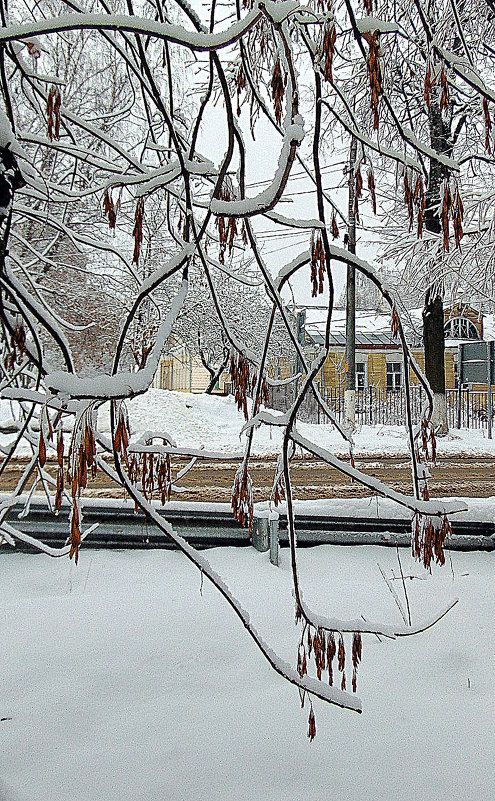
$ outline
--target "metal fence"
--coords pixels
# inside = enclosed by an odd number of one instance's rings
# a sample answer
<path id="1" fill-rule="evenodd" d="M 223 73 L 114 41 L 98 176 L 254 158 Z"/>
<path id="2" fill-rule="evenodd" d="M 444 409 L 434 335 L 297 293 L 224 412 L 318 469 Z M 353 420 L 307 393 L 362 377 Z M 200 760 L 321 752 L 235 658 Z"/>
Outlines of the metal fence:
<path id="1" fill-rule="evenodd" d="M 453 428 L 457 426 L 459 420 L 461 428 L 472 428 L 479 429 L 488 427 L 488 391 L 473 391 L 468 388 L 459 393 L 459 390 L 448 390 L 448 401 L 447 405 L 449 416 L 449 426 Z M 495 394 L 492 389 L 492 410 L 495 409 Z M 452 398 L 451 403 L 449 400 L 449 393 Z M 492 422 L 495 413 L 492 411 Z M 459 394 L 460 396 L 460 412 L 459 409 Z"/>
<path id="2" fill-rule="evenodd" d="M 360 425 L 402 425 L 406 418 L 405 395 L 404 389 L 390 390 L 371 386 L 356 391 L 356 410 L 355 415 L 356 423 Z M 447 408 L 449 427 L 456 428 L 459 423 L 461 428 L 483 429 L 488 427 L 488 391 L 474 391 L 467 388 L 460 391 L 456 389 L 450 389 L 446 391 Z M 269 407 L 286 412 L 294 399 L 295 388 L 293 384 L 270 387 Z M 308 392 L 299 414 L 302 420 L 315 423 L 328 422 L 328 417 L 322 413 L 313 392 Z M 344 389 L 330 388 L 323 393 L 327 403 L 341 424 L 344 419 Z M 421 419 L 422 410 L 426 407 L 426 394 L 421 387 L 411 387 L 411 408 L 413 424 L 418 424 Z M 492 391 L 492 409 L 495 409 L 495 391 Z"/>

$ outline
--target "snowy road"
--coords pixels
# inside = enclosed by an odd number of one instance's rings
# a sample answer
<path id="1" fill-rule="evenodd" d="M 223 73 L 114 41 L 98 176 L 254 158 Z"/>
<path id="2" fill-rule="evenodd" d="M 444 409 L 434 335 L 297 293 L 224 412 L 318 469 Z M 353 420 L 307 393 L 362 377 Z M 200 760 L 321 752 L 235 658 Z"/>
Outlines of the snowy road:
<path id="1" fill-rule="evenodd" d="M 490 497 L 495 495 L 495 456 L 450 456 L 439 458 L 437 467 L 432 469 L 430 492 L 433 497 L 446 497 L 452 495 L 467 497 Z M 311 458 L 295 458 L 292 464 L 292 475 L 295 497 L 301 499 L 312 499 L 331 497 L 349 498 L 369 496 L 369 490 L 349 480 L 321 461 Z M 238 463 L 227 460 L 212 462 L 198 462 L 179 484 L 184 490 L 177 499 L 190 501 L 229 502 L 234 476 Z M 396 490 L 411 493 L 411 479 L 410 462 L 406 456 L 357 458 L 355 466 L 387 483 Z M 275 471 L 275 459 L 267 456 L 253 458 L 251 465 L 255 501 L 267 499 L 270 495 Z M 95 480 L 89 482 L 86 495 L 94 497 L 122 496 L 122 491 L 117 489 L 100 473 Z M 6 492 L 14 487 L 25 460 L 19 460 L 2 475 L 0 490 Z M 178 459 L 173 461 L 174 472 L 180 470 L 187 462 Z M 56 476 L 56 465 L 52 461 L 50 471 Z"/>

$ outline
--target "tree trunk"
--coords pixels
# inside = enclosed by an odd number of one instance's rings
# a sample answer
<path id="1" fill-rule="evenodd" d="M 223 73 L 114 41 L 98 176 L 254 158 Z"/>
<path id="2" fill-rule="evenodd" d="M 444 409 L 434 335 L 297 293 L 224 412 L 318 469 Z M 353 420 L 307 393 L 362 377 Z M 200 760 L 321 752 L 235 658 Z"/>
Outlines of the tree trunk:
<path id="1" fill-rule="evenodd" d="M 432 422 L 438 434 L 446 434 L 448 430 L 445 387 L 445 364 L 444 319 L 442 287 L 430 285 L 425 297 L 423 312 L 423 340 L 425 356 L 425 372 L 434 396 Z M 441 188 L 444 178 L 448 178 L 448 169 L 438 161 L 432 158 L 430 164 L 424 219 L 424 226 L 427 231 L 440 235 L 442 230 L 439 213 Z M 431 92 L 431 104 L 429 115 L 430 141 L 433 148 L 440 153 L 451 156 L 452 152 L 451 126 L 450 117 L 446 120 L 440 110 L 438 89 Z M 438 259 L 443 259 L 442 246 L 439 242 Z"/>
<path id="2" fill-rule="evenodd" d="M 446 434 L 448 429 L 445 388 L 445 376 L 444 321 L 443 302 L 440 295 L 428 292 L 425 299 L 425 305 L 423 311 L 423 336 L 425 356 L 425 372 L 431 387 L 434 399 L 432 423 L 438 434 Z"/>
<path id="3" fill-rule="evenodd" d="M 203 365 L 208 371 L 210 375 L 210 381 L 205 390 L 205 394 L 212 394 L 217 382 L 227 366 L 230 354 L 230 351 L 224 349 L 224 358 L 221 364 L 215 368 L 210 365 L 206 360 L 202 351 L 200 349 L 200 357 Z"/>

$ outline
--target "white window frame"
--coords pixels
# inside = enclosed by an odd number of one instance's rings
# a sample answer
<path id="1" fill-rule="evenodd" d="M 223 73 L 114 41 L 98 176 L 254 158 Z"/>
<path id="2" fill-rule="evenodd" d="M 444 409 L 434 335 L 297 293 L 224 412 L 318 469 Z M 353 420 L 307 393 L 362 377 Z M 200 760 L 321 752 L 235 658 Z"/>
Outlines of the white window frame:
<path id="1" fill-rule="evenodd" d="M 367 360 L 356 360 L 355 365 L 356 370 L 355 373 L 355 390 L 365 390 L 368 386 L 368 369 Z M 363 386 L 358 386 L 358 368 L 365 368 L 359 371 L 363 378 Z"/>
<path id="2" fill-rule="evenodd" d="M 396 391 L 401 389 L 403 384 L 403 366 L 402 361 L 396 360 L 394 361 L 390 360 L 386 362 L 386 387 L 387 391 Z M 389 386 L 389 375 L 392 376 L 392 386 Z M 392 364 L 394 367 L 398 366 L 400 370 L 392 369 Z"/>
<path id="3" fill-rule="evenodd" d="M 480 338 L 479 332 L 473 321 L 466 317 L 458 316 L 450 319 L 445 323 L 444 328 L 445 338 L 448 339 L 473 340 L 479 340 Z"/>

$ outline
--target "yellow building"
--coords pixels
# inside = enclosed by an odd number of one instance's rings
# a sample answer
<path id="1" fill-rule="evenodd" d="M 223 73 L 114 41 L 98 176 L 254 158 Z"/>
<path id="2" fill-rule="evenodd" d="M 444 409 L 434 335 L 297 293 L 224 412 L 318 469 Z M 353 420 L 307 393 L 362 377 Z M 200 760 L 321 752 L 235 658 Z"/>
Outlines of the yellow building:
<path id="1" fill-rule="evenodd" d="M 391 391 L 400 389 L 404 383 L 402 347 L 391 333 L 391 316 L 374 310 L 357 310 L 356 318 L 356 389 L 365 389 L 369 387 Z M 459 341 L 483 339 L 483 317 L 473 308 L 457 306 L 445 309 L 445 363 L 446 389 L 453 389 L 456 384 L 457 354 Z M 332 319 L 330 351 L 320 375 L 320 388 L 326 390 L 344 390 L 347 370 L 345 354 L 345 310 L 335 309 Z M 413 310 L 406 326 L 406 333 L 413 355 L 420 367 L 424 370 L 424 354 L 421 342 L 422 325 L 421 310 Z M 315 313 L 313 309 L 308 309 L 308 318 L 306 324 L 306 342 L 310 351 L 323 344 L 324 312 Z M 410 382 L 413 387 L 420 382 L 410 368 Z"/>
<path id="2" fill-rule="evenodd" d="M 153 384 L 155 388 L 196 393 L 204 393 L 210 382 L 210 375 L 208 371 L 203 365 L 199 357 L 191 355 L 184 343 L 179 343 L 169 349 L 167 353 L 163 355 L 156 373 Z M 229 377 L 225 372 L 220 378 L 219 385 L 217 391 L 221 393 L 225 393 L 225 384 Z"/>

